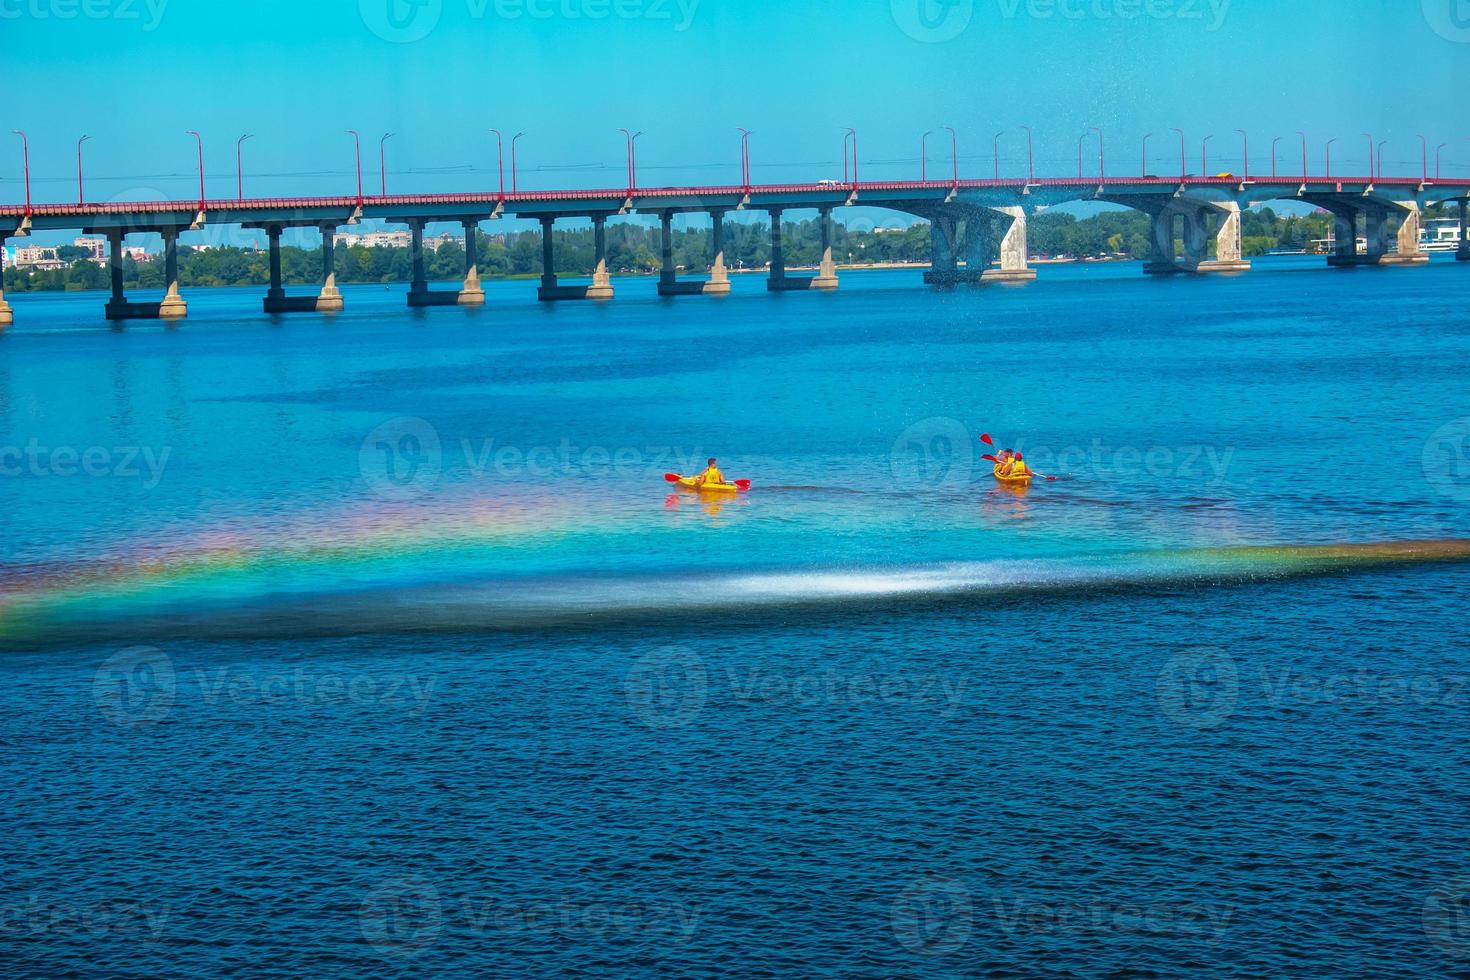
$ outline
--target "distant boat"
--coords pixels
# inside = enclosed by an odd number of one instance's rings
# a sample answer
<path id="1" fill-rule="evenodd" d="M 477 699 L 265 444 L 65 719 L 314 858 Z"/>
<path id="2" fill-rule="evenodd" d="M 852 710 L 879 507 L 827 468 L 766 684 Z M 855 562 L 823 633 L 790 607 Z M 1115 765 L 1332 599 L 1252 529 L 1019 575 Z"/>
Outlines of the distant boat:
<path id="1" fill-rule="evenodd" d="M 1422 251 L 1456 251 L 1460 244 L 1460 232 L 1458 218 L 1439 218 L 1426 221 L 1421 228 L 1417 247 Z"/>

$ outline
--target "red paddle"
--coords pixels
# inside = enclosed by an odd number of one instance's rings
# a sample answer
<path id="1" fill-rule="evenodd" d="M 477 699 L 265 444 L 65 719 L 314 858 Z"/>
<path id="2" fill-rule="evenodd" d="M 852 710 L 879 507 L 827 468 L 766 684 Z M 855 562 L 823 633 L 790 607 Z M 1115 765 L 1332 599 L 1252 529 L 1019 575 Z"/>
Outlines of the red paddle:
<path id="1" fill-rule="evenodd" d="M 748 479 L 732 480 L 733 485 L 743 491 L 749 491 L 752 481 Z M 670 483 L 678 483 L 682 478 L 679 474 L 671 473 L 664 473 L 664 479 Z"/>
<path id="2" fill-rule="evenodd" d="M 1033 476 L 1040 477 L 1047 481 L 1055 482 L 1058 477 L 1045 475 L 1038 472 L 1033 469 L 1031 472 Z M 988 433 L 982 433 L 980 440 L 987 445 L 994 446 L 994 443 Z M 996 463 L 1000 462 L 995 456 L 988 454 L 982 454 L 981 458 Z"/>

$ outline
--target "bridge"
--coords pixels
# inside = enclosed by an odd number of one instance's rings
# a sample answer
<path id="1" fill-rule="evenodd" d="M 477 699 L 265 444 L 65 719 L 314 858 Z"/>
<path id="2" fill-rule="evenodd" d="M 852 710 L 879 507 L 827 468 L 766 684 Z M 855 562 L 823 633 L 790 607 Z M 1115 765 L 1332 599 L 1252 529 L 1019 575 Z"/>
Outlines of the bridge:
<path id="1" fill-rule="evenodd" d="M 544 267 L 537 295 L 543 301 L 613 298 L 614 289 L 606 263 L 605 228 L 608 218 L 635 213 L 658 216 L 662 227 L 659 295 L 721 295 L 731 290 L 724 262 L 723 221 L 730 212 L 765 212 L 770 217 L 770 258 L 767 285 L 771 291 L 836 289 L 839 284 L 831 246 L 833 210 L 860 205 L 888 209 L 926 219 L 932 232 L 932 261 L 923 281 L 937 285 L 1031 280 L 1026 233 L 1028 216 L 1060 204 L 1088 201 L 1127 206 L 1149 215 L 1151 254 L 1143 269 L 1149 275 L 1240 273 L 1251 268 L 1241 245 L 1241 212 L 1270 201 L 1299 201 L 1332 213 L 1335 247 L 1325 260 L 1330 267 L 1411 266 L 1429 261 L 1419 244 L 1422 210 L 1431 205 L 1458 204 L 1460 231 L 1457 259 L 1470 261 L 1467 215 L 1470 180 L 1388 177 L 1236 177 L 1230 175 L 937 180 L 809 183 L 673 187 L 638 187 L 630 172 L 629 186 L 620 189 L 177 201 L 93 204 L 0 206 L 0 243 L 41 230 L 75 230 L 108 238 L 111 294 L 104 311 L 108 320 L 184 317 L 188 307 L 178 288 L 177 242 L 181 233 L 215 224 L 264 230 L 269 242 L 270 283 L 263 304 L 266 313 L 341 311 L 344 301 L 335 281 L 333 237 L 338 228 L 369 219 L 410 228 L 412 277 L 407 302 L 412 307 L 484 304 L 477 264 L 476 233 L 481 222 L 511 216 L 540 222 Z M 129 302 L 124 291 L 123 243 L 127 235 L 153 232 L 163 237 L 166 293 L 160 302 Z M 323 237 L 321 284 L 312 294 L 287 295 L 282 281 L 280 243 L 285 228 L 319 228 Z M 425 275 L 423 228 L 439 222 L 461 223 L 465 234 L 465 280 L 458 290 L 430 288 Z M 589 218 L 594 228 L 595 266 L 590 285 L 559 284 L 551 231 L 556 220 Z M 680 213 L 705 213 L 712 221 L 710 272 L 702 279 L 679 279 L 672 258 L 671 218 Z M 782 249 L 782 217 L 789 211 L 816 211 L 821 233 L 821 261 L 815 275 L 788 275 Z M 0 281 L 0 329 L 14 321 Z M 1402 218 L 1396 234 L 1390 237 L 1390 215 Z"/>

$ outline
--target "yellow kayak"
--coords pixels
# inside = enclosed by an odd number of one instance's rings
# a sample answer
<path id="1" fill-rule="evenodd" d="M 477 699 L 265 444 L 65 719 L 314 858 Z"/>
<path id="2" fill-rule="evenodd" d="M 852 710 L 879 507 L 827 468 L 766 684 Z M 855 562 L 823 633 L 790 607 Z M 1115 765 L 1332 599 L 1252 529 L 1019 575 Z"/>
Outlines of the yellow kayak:
<path id="1" fill-rule="evenodd" d="M 1028 473 L 1021 475 L 1006 475 L 1002 474 L 1000 465 L 996 465 L 993 469 L 994 477 L 1001 482 L 1010 485 L 1021 486 L 1028 485 L 1032 478 L 1032 474 Z"/>
<path id="2" fill-rule="evenodd" d="M 746 485 L 742 486 L 732 483 L 700 483 L 695 477 L 679 477 L 676 482 L 680 488 L 710 493 L 727 493 L 732 494 L 742 492 L 749 489 L 749 481 L 740 481 Z"/>

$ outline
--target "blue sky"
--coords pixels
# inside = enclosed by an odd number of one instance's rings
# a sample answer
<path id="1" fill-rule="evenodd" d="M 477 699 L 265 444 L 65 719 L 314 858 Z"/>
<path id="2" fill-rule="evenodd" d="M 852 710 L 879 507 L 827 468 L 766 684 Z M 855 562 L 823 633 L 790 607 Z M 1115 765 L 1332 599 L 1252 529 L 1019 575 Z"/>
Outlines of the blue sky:
<path id="1" fill-rule="evenodd" d="M 1211 170 L 1239 167 L 1240 127 L 1250 130 L 1253 170 L 1269 169 L 1271 138 L 1282 135 L 1281 168 L 1299 168 L 1298 128 L 1308 131 L 1313 169 L 1320 169 L 1324 139 L 1335 135 L 1334 168 L 1366 170 L 1367 130 L 1388 141 L 1385 170 L 1412 174 L 1419 168 L 1418 132 L 1444 143 L 1446 173 L 1470 175 L 1466 85 L 1470 59 L 1470 0 L 813 0 L 0 0 L 0 34 L 9 53 L 3 126 L 30 134 L 34 197 L 43 201 L 75 198 L 75 140 L 85 132 L 89 198 L 187 197 L 197 192 L 191 129 L 203 131 L 211 196 L 234 195 L 234 139 L 245 131 L 247 195 L 352 192 L 352 127 L 362 131 L 368 189 L 377 186 L 377 138 L 389 130 L 389 190 L 493 189 L 495 144 L 486 127 L 528 133 L 521 143 L 521 187 L 619 186 L 624 178 L 621 126 L 646 131 L 638 144 L 641 183 L 734 182 L 738 175 L 738 126 L 750 127 L 756 181 L 841 176 L 841 126 L 858 129 L 864 178 L 916 176 L 921 132 L 956 127 L 964 175 L 989 175 L 992 134 L 1003 129 L 1003 171 L 1025 173 L 1023 123 L 1034 127 L 1038 173 L 1075 173 L 1078 134 L 1095 125 L 1106 132 L 1109 173 L 1138 172 L 1141 134 L 1152 131 L 1150 170 L 1167 173 L 1178 166 L 1177 126 L 1186 130 L 1190 169 L 1198 166 L 1200 137 L 1213 132 Z M 0 149 L 0 198 L 19 201 L 20 141 L 6 134 Z M 949 170 L 947 141 L 930 137 L 931 174 Z"/>

